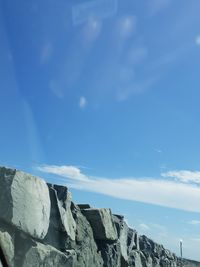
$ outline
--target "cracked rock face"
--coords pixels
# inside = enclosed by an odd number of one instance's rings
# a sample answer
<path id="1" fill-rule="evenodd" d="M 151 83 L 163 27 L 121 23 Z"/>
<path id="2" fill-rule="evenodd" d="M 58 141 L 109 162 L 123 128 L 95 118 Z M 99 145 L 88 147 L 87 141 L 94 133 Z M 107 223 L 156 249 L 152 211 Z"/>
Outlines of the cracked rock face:
<path id="1" fill-rule="evenodd" d="M 71 200 L 71 194 L 66 187 L 57 185 L 47 184 L 41 179 L 17 170 L 1 167 L 0 169 L 0 267 L 3 267 L 3 263 L 5 259 L 9 267 L 120 267 L 177 267 L 181 266 L 180 259 L 174 254 L 145 236 L 138 236 L 136 230 L 129 228 L 122 215 L 113 215 L 110 209 L 95 209 L 86 204 L 75 205 Z M 193 261 L 184 260 L 184 266 L 189 267 L 200 267 L 200 263 Z"/>

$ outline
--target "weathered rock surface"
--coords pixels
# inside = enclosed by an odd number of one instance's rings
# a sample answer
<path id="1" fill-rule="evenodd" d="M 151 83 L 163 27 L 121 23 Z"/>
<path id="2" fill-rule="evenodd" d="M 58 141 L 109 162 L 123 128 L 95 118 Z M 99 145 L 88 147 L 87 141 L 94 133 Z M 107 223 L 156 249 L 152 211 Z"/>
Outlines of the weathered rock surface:
<path id="1" fill-rule="evenodd" d="M 41 179 L 17 170 L 3 167 L 0 167 L 0 267 L 5 265 L 5 261 L 9 267 L 100 267 L 177 267 L 181 266 L 190 267 L 200 267 L 200 263 L 194 261 L 184 260 L 182 266 L 180 259 L 174 254 L 145 236 L 139 236 L 134 229 L 129 228 L 122 215 L 113 215 L 109 209 L 95 209 L 86 204 L 75 205 L 71 200 L 71 194 L 67 188 L 62 186 L 47 184 Z"/>
<path id="2" fill-rule="evenodd" d="M 14 267 L 14 246 L 12 238 L 9 234 L 8 232 L 1 232 L 0 230 L 0 247 L 1 247 L 7 262 L 10 267 Z"/>
<path id="3" fill-rule="evenodd" d="M 52 247 L 48 245 L 44 245 L 40 243 L 36 243 L 36 246 L 32 246 L 26 254 L 24 260 L 23 267 L 40 267 L 42 266 L 47 267 L 64 266 L 75 267 L 74 263 L 75 263 L 76 254 L 75 251 L 66 251 L 66 253 L 65 254 Z"/>
<path id="4" fill-rule="evenodd" d="M 82 209 L 82 212 L 87 219 L 90 223 L 93 230 L 94 236 L 95 239 L 100 240 L 116 241 L 117 239 L 117 232 L 115 226 L 110 209 L 95 209 L 89 208 L 91 209 Z"/>
<path id="5" fill-rule="evenodd" d="M 50 204 L 49 193 L 47 185 L 44 180 L 38 178 L 20 171 L 15 170 L 11 169 L 7 169 L 3 167 L 4 168 L 0 168 L 0 219 L 5 220 L 5 221 L 14 225 L 21 230 L 34 237 L 37 238 L 43 239 L 47 232 L 49 225 L 50 208 Z"/>

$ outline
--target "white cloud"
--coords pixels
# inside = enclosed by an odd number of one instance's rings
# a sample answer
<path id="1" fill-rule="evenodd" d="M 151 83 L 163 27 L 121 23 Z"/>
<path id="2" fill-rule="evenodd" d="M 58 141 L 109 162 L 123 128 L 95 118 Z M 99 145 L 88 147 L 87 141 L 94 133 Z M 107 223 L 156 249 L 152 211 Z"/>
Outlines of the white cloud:
<path id="1" fill-rule="evenodd" d="M 192 220 L 188 222 L 190 223 L 188 224 L 195 225 L 200 225 L 200 220 Z"/>
<path id="2" fill-rule="evenodd" d="M 99 193 L 117 198 L 157 205 L 178 209 L 195 212 L 200 212 L 200 189 L 197 185 L 191 184 L 185 184 L 181 182 L 175 181 L 170 181 L 165 179 L 139 178 L 135 178 L 112 179 L 97 177 L 89 177 L 81 172 L 79 168 L 72 166 L 50 166 L 46 165 L 44 166 L 38 167 L 38 170 L 48 173 L 51 173 L 63 177 L 68 178 L 67 185 L 72 188 L 81 190 L 94 192 Z M 66 180 L 62 180 L 63 183 L 66 184 Z"/>
<path id="3" fill-rule="evenodd" d="M 79 107 L 82 109 L 86 107 L 87 103 L 87 99 L 83 96 L 81 96 L 79 100 Z"/>
<path id="4" fill-rule="evenodd" d="M 81 173 L 80 169 L 74 166 L 65 166 L 49 165 L 45 165 L 43 166 L 38 166 L 37 169 L 38 170 L 42 172 L 54 174 L 60 176 L 74 180 L 81 181 L 87 181 L 88 179 L 85 175 Z"/>
<path id="5" fill-rule="evenodd" d="M 182 170 L 174 170 L 176 171 L 171 171 L 160 174 L 163 176 L 161 177 L 168 177 L 173 178 L 180 181 L 184 183 L 195 183 L 199 184 L 200 182 L 200 171 L 196 171 Z"/>
<path id="6" fill-rule="evenodd" d="M 196 44 L 199 45 L 200 45 L 200 35 L 196 37 Z"/>

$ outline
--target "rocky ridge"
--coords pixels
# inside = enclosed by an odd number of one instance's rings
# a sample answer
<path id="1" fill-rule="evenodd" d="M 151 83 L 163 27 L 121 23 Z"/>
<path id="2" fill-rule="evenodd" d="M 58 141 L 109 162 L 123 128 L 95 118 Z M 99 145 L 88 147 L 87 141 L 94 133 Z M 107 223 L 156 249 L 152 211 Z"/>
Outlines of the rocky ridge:
<path id="1" fill-rule="evenodd" d="M 113 215 L 110 209 L 95 209 L 86 204 L 78 205 L 74 204 L 71 199 L 71 194 L 67 188 L 63 186 L 48 184 L 43 180 L 18 170 L 2 167 L 0 167 L 0 266 L 19 267 L 65 267 L 146 267 L 157 267 L 200 266 L 199 262 L 184 260 L 182 263 L 179 258 L 161 245 L 154 242 L 145 236 L 139 236 L 136 230 L 129 228 L 122 215 Z"/>

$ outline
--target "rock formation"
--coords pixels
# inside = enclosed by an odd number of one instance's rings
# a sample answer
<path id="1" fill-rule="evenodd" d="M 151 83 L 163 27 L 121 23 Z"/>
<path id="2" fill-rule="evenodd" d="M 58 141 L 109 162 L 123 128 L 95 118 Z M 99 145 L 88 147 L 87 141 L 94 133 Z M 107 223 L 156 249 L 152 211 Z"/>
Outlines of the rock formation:
<path id="1" fill-rule="evenodd" d="M 135 230 L 129 228 L 124 220 L 123 216 L 111 214 L 110 209 L 95 209 L 86 204 L 78 205 L 74 204 L 71 200 L 71 195 L 66 187 L 57 185 L 47 184 L 44 180 L 14 169 L 0 167 L 0 266 L 19 267 L 83 267 L 156 267 L 200 266 L 199 262 L 184 260 L 182 263 L 176 255 L 167 250 L 161 245 L 157 244 L 145 236 L 139 236 Z"/>

